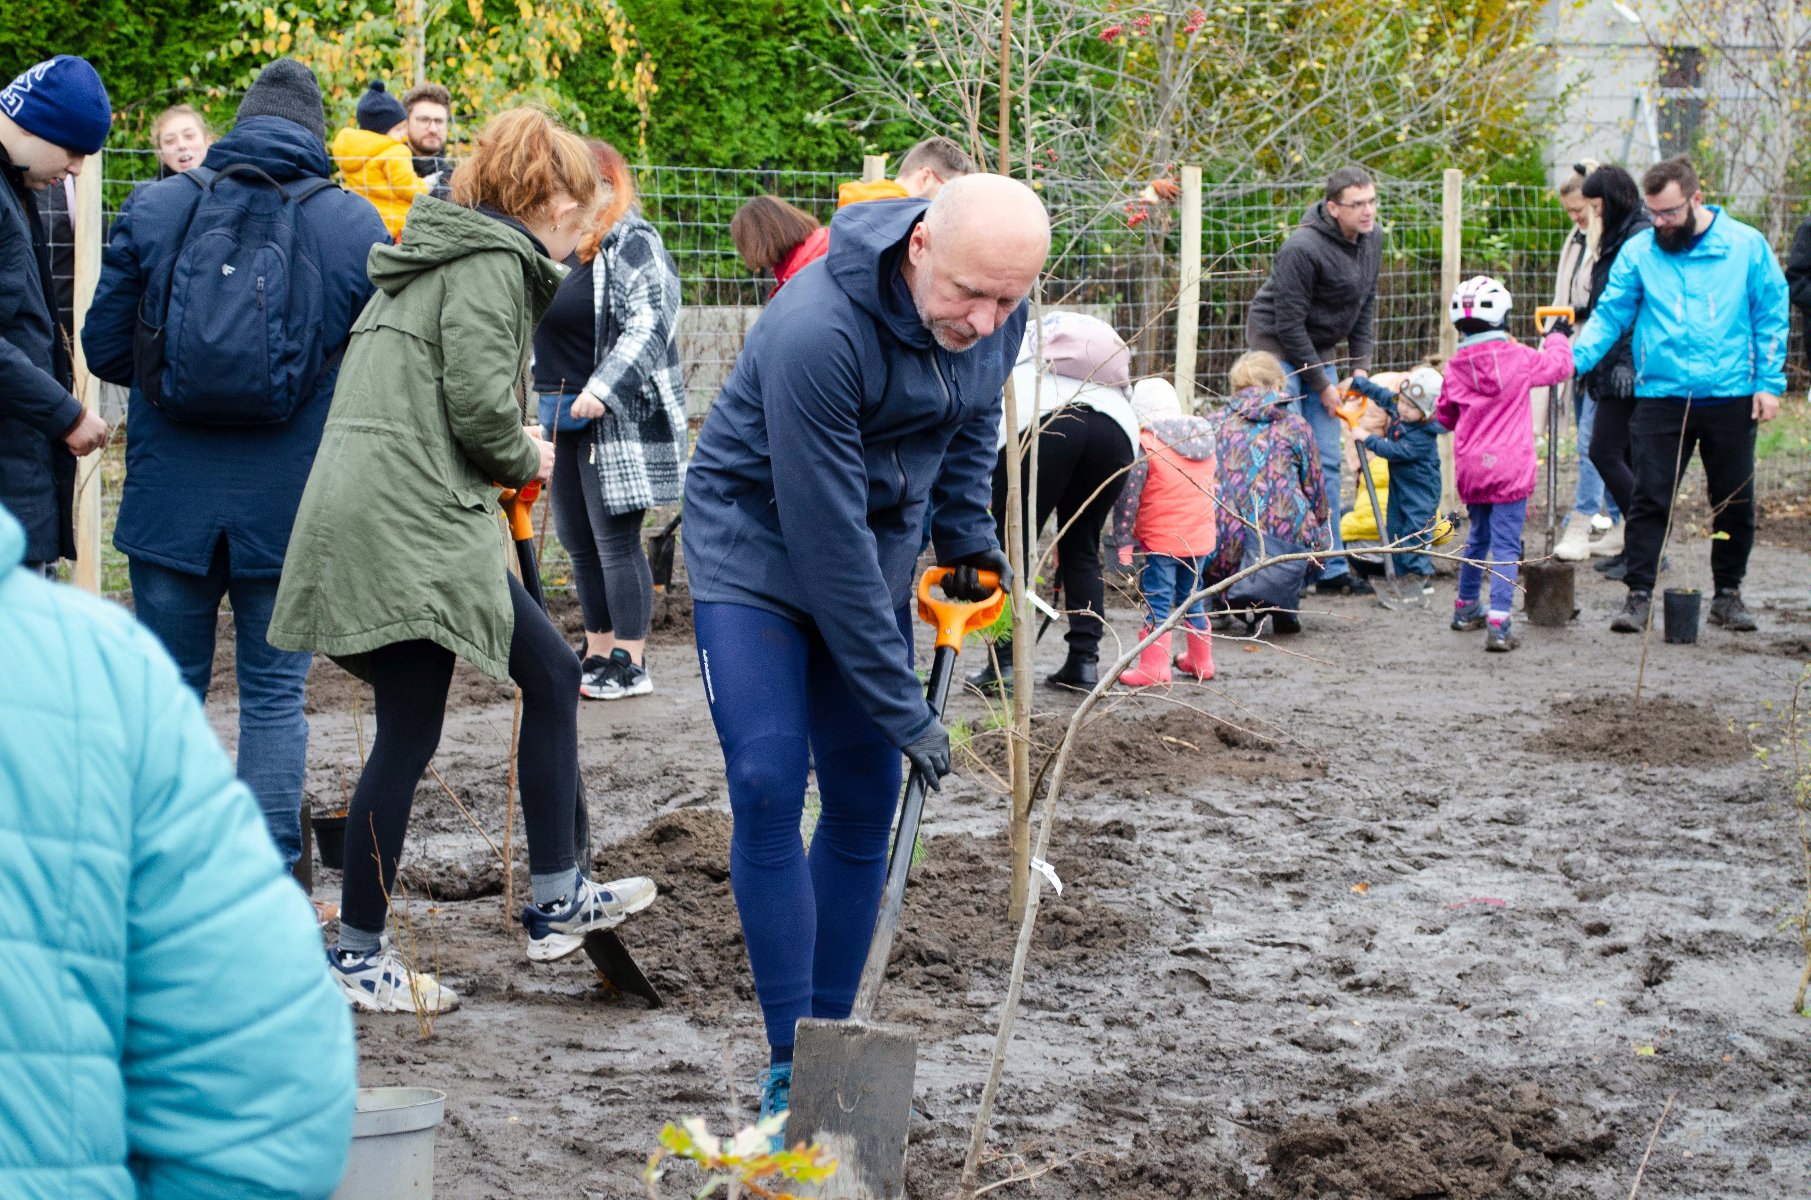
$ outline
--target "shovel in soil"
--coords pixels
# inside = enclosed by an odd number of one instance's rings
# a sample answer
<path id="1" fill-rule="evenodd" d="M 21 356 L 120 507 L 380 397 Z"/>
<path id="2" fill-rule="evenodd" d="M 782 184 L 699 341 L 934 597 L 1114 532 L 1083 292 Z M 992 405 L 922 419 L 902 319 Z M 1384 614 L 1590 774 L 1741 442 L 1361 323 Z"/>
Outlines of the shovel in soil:
<path id="1" fill-rule="evenodd" d="M 818 1194 L 824 1200 L 897 1200 L 903 1196 L 906 1147 L 915 1076 L 916 1040 L 908 1030 L 873 1024 L 872 1014 L 894 942 L 926 793 L 926 780 L 914 769 L 906 787 L 875 930 L 849 1019 L 842 1021 L 807 1018 L 797 1022 L 787 1143 L 818 1142 L 839 1162 L 839 1169 Z M 996 589 L 988 599 L 976 603 L 934 599 L 930 589 L 951 572 L 939 566 L 925 572 L 918 587 L 919 615 L 937 629 L 936 649 L 927 687 L 928 705 L 941 719 L 963 638 L 993 623 L 1006 600 L 993 573 L 981 572 L 982 584 Z"/>
<path id="2" fill-rule="evenodd" d="M 1385 517 L 1369 467 L 1369 457 L 1363 443 L 1354 441 L 1359 472 L 1368 495 L 1378 533 L 1379 548 L 1389 596 L 1378 594 L 1375 601 L 1386 610 L 1399 611 L 1411 607 L 1420 607 L 1419 598 L 1412 604 L 1402 598 L 1395 568 L 1394 555 L 1389 552 L 1385 540 Z M 1334 411 L 1348 430 L 1355 428 L 1363 413 L 1363 406 L 1354 411 L 1339 407 Z"/>
<path id="3" fill-rule="evenodd" d="M 1561 397 L 1570 398 L 1571 381 L 1548 389 L 1546 500 L 1547 514 L 1545 556 L 1544 560 L 1526 563 L 1521 570 L 1524 587 L 1524 612 L 1531 626 L 1563 628 L 1577 615 L 1574 564 L 1553 558 L 1557 537 L 1558 480 L 1556 468 L 1558 433 L 1562 412 Z M 1542 306 L 1535 309 L 1537 327 L 1543 329 L 1552 318 L 1574 319 L 1574 309 L 1562 306 Z"/>
<path id="4" fill-rule="evenodd" d="M 660 1007 L 664 1002 L 614 930 L 589 933 L 582 944 L 604 987 L 643 998 L 650 1007 Z M 532 482 L 520 489 L 501 489 L 500 498 L 517 552 L 522 582 L 529 595 L 545 613 L 547 607 L 539 575 L 531 510 L 540 493 L 540 482 Z M 578 774 L 574 824 L 574 847 L 578 862 L 589 873 L 591 857 L 587 796 L 582 773 Z"/>
<path id="5" fill-rule="evenodd" d="M 659 531 L 649 537 L 647 551 L 654 588 L 656 592 L 664 592 L 671 582 L 673 572 L 677 531 L 682 521 L 682 514 L 676 514 Z"/>

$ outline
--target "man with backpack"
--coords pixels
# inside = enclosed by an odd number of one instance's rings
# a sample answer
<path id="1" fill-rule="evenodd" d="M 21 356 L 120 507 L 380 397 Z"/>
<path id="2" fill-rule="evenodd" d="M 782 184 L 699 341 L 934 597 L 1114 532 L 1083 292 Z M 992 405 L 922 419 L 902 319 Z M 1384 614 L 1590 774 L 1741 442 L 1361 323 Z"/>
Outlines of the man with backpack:
<path id="1" fill-rule="evenodd" d="M 307 732 L 302 703 L 310 655 L 273 650 L 265 636 L 292 525 L 318 447 L 349 330 L 373 291 L 365 270 L 369 248 L 390 239 L 371 204 L 331 184 L 322 94 L 311 71 L 292 59 L 278 59 L 267 66 L 242 99 L 233 131 L 210 147 L 202 166 L 136 190 L 113 226 L 82 340 L 89 364 L 101 379 L 131 385 L 126 479 L 113 544 L 128 557 L 136 614 L 170 650 L 190 687 L 205 698 L 211 680 L 217 615 L 222 597 L 232 598 L 239 700 L 238 772 L 256 795 L 286 866 L 298 860 Z"/>
<path id="2" fill-rule="evenodd" d="M 76 456 L 99 450 L 107 436 L 106 423 L 75 399 L 68 348 L 58 326 L 49 250 L 38 210 L 39 194 L 81 171 L 86 157 L 102 149 L 111 124 L 108 96 L 95 69 L 82 58 L 60 55 L 29 68 L 0 91 L 0 267 L 0 503 L 11 510 L 25 529 L 24 565 L 41 574 L 52 572 L 59 557 L 74 558 L 73 507 Z"/>

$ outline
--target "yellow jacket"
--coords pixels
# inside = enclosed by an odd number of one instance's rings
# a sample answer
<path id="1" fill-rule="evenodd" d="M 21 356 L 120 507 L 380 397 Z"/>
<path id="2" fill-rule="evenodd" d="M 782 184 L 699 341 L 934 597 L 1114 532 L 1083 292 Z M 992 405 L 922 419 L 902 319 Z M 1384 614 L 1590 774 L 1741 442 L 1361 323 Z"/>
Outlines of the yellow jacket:
<path id="1" fill-rule="evenodd" d="M 845 182 L 839 186 L 837 208 L 841 208 L 850 204 L 873 200 L 897 198 L 905 198 L 909 195 L 904 188 L 894 180 L 883 179 L 874 182 L 856 181 Z"/>
<path id="2" fill-rule="evenodd" d="M 429 192 L 429 182 L 415 174 L 409 145 L 383 134 L 349 126 L 336 134 L 329 148 L 348 189 L 365 197 L 375 206 L 393 240 L 400 236 L 408 210 L 415 196 Z"/>
<path id="3" fill-rule="evenodd" d="M 1340 534 L 1342 542 L 1381 542 L 1369 496 L 1360 478 L 1357 483 L 1354 507 L 1340 517 Z M 1379 507 L 1383 509 L 1387 522 L 1389 497 L 1388 463 L 1372 455 L 1368 460 L 1372 480 L 1376 488 Z"/>

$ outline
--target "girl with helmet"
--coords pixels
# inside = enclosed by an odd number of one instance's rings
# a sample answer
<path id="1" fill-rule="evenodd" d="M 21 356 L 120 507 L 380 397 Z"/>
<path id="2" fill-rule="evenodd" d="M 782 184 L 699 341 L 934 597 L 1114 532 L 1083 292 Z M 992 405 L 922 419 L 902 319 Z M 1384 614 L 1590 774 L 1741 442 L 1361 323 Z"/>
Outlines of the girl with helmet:
<path id="1" fill-rule="evenodd" d="M 1505 653 L 1517 645 L 1510 618 L 1529 496 L 1534 492 L 1537 472 L 1530 393 L 1532 387 L 1557 385 L 1572 376 L 1571 322 L 1558 318 L 1548 328 L 1539 351 L 1512 339 L 1505 328 L 1512 304 L 1510 292 L 1495 278 L 1480 275 L 1461 284 L 1451 299 L 1448 313 L 1462 339 L 1448 364 L 1435 418 L 1454 433 L 1455 476 L 1460 499 L 1468 506 L 1469 530 L 1460 572 L 1452 628 L 1463 632 L 1488 626 L 1485 650 Z M 1490 572 L 1488 608 L 1480 601 L 1485 568 Z"/>

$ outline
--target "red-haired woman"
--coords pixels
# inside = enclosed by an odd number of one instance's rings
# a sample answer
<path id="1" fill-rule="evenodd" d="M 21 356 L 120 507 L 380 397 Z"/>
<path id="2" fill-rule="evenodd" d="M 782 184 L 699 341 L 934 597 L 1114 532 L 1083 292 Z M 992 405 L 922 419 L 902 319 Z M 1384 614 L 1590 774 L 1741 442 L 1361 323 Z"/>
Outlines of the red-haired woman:
<path id="1" fill-rule="evenodd" d="M 688 431 L 677 343 L 680 286 L 674 264 L 657 231 L 636 212 L 634 182 L 624 157 L 606 142 L 589 142 L 602 178 L 601 205 L 571 261 L 571 269 L 536 330 L 534 385 L 541 398 L 542 431 L 556 445 L 550 502 L 559 538 L 569 553 L 587 637 L 579 693 L 590 699 L 613 700 L 646 694 L 653 689 L 644 654 L 653 602 L 652 576 L 640 536 L 646 509 L 679 500 Z"/>
<path id="2" fill-rule="evenodd" d="M 830 231 L 809 213 L 772 195 L 760 195 L 744 203 L 733 216 L 730 225 L 731 237 L 746 265 L 755 271 L 772 270 L 776 281 L 770 300 L 801 268 L 828 254 Z"/>

